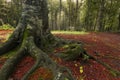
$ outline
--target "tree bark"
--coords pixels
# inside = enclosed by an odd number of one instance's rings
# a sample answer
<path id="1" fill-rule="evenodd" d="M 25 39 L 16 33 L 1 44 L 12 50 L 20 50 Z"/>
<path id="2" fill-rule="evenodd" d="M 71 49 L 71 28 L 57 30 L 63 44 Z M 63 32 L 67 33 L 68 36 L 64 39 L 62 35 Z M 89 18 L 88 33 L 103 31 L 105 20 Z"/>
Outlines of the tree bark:
<path id="1" fill-rule="evenodd" d="M 118 23 L 119 21 L 118 26 L 118 31 L 120 31 L 120 14 L 119 12 Z"/>
<path id="2" fill-rule="evenodd" d="M 99 31 L 103 31 L 104 27 L 103 23 L 103 19 L 104 15 L 103 16 L 104 12 L 104 8 L 105 0 L 100 0 L 100 6 L 98 14 L 97 27 L 98 32 Z"/>
<path id="3" fill-rule="evenodd" d="M 12 35 L 5 44 L 3 44 L 0 48 L 0 55 L 4 55 L 3 54 L 8 52 L 13 49 L 15 49 L 15 47 L 20 46 L 20 48 L 18 52 L 12 57 L 7 60 L 0 70 L 0 80 L 8 80 L 10 75 L 11 74 L 12 74 L 15 68 L 15 67 L 23 57 L 27 54 L 31 55 L 31 57 L 35 58 L 36 62 L 30 70 L 23 76 L 22 80 L 26 80 L 29 78 L 30 74 L 32 74 L 37 68 L 41 67 L 45 67 L 51 69 L 52 73 L 53 71 L 54 78 L 52 79 L 57 80 L 63 80 L 67 79 L 71 80 L 75 80 L 71 72 L 67 68 L 60 66 L 56 63 L 49 57 L 47 53 L 43 52 L 46 51 L 46 48 L 51 49 L 47 47 L 53 47 L 48 45 L 50 44 L 50 45 L 54 43 L 55 39 L 55 37 L 51 34 L 49 29 L 48 26 L 48 15 L 47 0 L 27 0 L 24 2 L 22 15 L 19 23 Z M 64 73 L 65 72 L 67 73 Z"/>

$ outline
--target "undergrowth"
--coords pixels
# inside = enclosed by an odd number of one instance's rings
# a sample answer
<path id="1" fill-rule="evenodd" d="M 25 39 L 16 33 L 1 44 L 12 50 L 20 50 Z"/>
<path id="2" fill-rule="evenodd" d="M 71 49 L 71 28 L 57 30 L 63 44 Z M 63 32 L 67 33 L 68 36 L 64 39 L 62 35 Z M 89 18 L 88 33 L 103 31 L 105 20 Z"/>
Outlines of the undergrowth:
<path id="1" fill-rule="evenodd" d="M 0 26 L 0 30 L 14 30 L 14 27 L 8 24 L 3 24 L 5 25 Z"/>
<path id="2" fill-rule="evenodd" d="M 88 32 L 82 31 L 52 31 L 53 34 L 79 34 L 81 35 L 86 34 L 90 34 Z"/>

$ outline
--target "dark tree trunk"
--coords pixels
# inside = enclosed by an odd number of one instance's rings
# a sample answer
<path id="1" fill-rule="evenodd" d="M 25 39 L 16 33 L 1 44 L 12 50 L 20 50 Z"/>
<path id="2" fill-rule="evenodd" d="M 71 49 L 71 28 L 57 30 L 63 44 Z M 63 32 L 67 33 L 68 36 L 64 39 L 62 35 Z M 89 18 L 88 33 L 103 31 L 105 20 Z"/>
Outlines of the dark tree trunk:
<path id="1" fill-rule="evenodd" d="M 99 10 L 98 15 L 97 25 L 98 31 L 103 31 L 104 27 L 103 22 L 104 12 L 104 8 L 105 0 L 100 0 L 100 6 Z"/>
<path id="2" fill-rule="evenodd" d="M 58 10 L 56 10 L 54 14 L 54 25 L 55 23 L 54 27 L 56 27 L 55 29 L 55 31 L 58 26 L 57 22 L 58 20 L 57 16 L 58 14 Z"/>
<path id="3" fill-rule="evenodd" d="M 120 31 L 120 15 L 119 13 L 118 22 L 119 20 L 118 27 L 118 31 Z"/>
<path id="4" fill-rule="evenodd" d="M 91 0 L 87 0 L 86 4 L 87 6 L 86 14 L 84 22 L 85 29 L 88 31 L 89 31 L 90 25 L 90 16 L 91 4 Z"/>
<path id="5" fill-rule="evenodd" d="M 68 16 L 69 20 L 68 26 L 70 27 L 71 25 L 71 16 L 70 18 L 71 14 L 71 0 L 68 0 L 69 10 Z"/>
<path id="6" fill-rule="evenodd" d="M 74 21 L 75 25 L 74 23 L 75 29 L 76 30 L 78 30 L 77 26 L 78 27 L 77 25 L 78 21 L 78 17 L 81 18 L 78 16 L 79 12 L 79 4 L 78 6 L 79 2 L 80 1 L 76 0 L 76 6 L 75 19 L 75 23 Z"/>
<path id="7" fill-rule="evenodd" d="M 59 9 L 60 7 L 59 12 L 60 10 L 59 19 L 60 24 L 59 25 L 58 30 L 61 30 L 62 24 L 61 25 L 62 21 L 61 23 L 62 19 L 62 13 L 61 15 L 62 7 L 62 0 L 60 0 L 60 4 Z"/>
<path id="8" fill-rule="evenodd" d="M 24 58 L 25 55 L 29 53 L 30 55 L 36 59 L 36 62 L 30 70 L 23 76 L 22 80 L 26 80 L 28 79 L 30 74 L 34 72 L 37 68 L 42 66 L 51 69 L 52 73 L 53 71 L 54 78 L 52 79 L 57 80 L 66 80 L 64 79 L 74 80 L 73 76 L 72 76 L 70 71 L 67 68 L 63 67 L 62 67 L 57 64 L 44 52 L 49 46 L 52 47 L 50 44 L 54 44 L 53 43 L 55 40 L 54 36 L 51 34 L 49 29 L 48 22 L 48 15 L 47 0 L 26 0 L 24 3 L 23 8 L 22 15 L 18 25 L 12 35 L 5 44 L 3 44 L 0 48 L 0 55 L 4 54 L 4 53 L 8 52 L 13 49 L 15 49 L 16 46 L 21 46 L 18 52 L 18 53 L 6 61 L 5 63 L 0 70 L 0 80 L 8 80 L 10 75 L 14 70 L 15 69 L 15 65 L 23 58 Z M 67 72 L 67 74 L 65 73 L 64 75 L 64 72 Z"/>

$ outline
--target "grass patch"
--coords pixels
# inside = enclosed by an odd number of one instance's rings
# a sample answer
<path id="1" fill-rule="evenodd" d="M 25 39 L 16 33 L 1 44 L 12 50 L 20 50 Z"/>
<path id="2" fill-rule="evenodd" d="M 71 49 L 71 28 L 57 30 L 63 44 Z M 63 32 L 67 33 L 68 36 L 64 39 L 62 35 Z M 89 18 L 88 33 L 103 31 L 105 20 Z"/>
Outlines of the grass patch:
<path id="1" fill-rule="evenodd" d="M 7 24 L 3 24 L 5 25 L 0 26 L 0 30 L 14 30 L 14 29 L 11 25 Z"/>
<path id="2" fill-rule="evenodd" d="M 51 31 L 53 35 L 54 34 L 76 34 L 74 35 L 79 34 L 81 35 L 86 34 L 90 34 L 88 32 L 80 31 Z"/>

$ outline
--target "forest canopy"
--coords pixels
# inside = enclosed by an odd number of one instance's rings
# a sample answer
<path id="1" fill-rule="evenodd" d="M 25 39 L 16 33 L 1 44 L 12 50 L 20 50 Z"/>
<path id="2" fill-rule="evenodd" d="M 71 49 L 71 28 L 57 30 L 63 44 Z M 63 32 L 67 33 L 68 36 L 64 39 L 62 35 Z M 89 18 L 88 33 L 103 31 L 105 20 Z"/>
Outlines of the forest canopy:
<path id="1" fill-rule="evenodd" d="M 48 0 L 49 16 L 49 26 L 51 30 L 65 30 L 90 31 L 116 31 L 116 32 L 120 31 L 120 1 L 118 0 Z M 0 3 L 0 25 L 5 24 L 9 24 L 14 27 L 16 26 L 19 20 L 21 14 L 22 8 L 22 2 L 26 1 L 24 0 L 1 0 Z"/>

